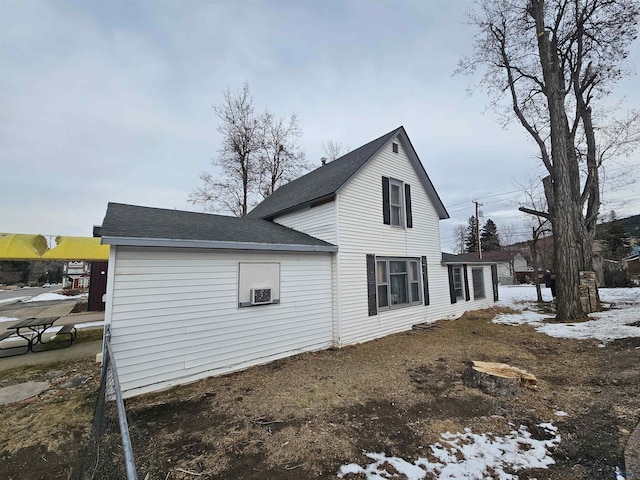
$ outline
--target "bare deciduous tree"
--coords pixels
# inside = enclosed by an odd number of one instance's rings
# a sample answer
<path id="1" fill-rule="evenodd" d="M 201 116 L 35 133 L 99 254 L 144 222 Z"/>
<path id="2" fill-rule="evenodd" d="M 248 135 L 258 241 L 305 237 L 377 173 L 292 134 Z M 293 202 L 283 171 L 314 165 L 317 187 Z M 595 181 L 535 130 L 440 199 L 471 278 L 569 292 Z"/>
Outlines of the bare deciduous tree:
<path id="1" fill-rule="evenodd" d="M 223 103 L 212 108 L 221 122 L 216 130 L 222 134 L 223 142 L 218 152 L 218 156 L 212 160 L 212 165 L 220 168 L 222 173 L 219 177 L 209 172 L 203 172 L 200 176 L 201 183 L 189 196 L 189 203 L 200 204 L 209 210 L 229 212 L 238 217 L 246 215 L 251 207 L 272 193 L 280 185 L 295 178 L 306 169 L 304 155 L 294 142 L 303 134 L 297 118 L 294 114 L 287 120 L 279 118 L 268 112 L 256 114 L 249 86 L 246 82 L 240 91 L 234 93 L 225 89 Z"/>
<path id="2" fill-rule="evenodd" d="M 338 158 L 347 153 L 349 149 L 348 145 L 344 145 L 342 142 L 331 140 L 322 143 L 322 149 L 326 156 L 326 161 L 331 162 Z"/>
<path id="3" fill-rule="evenodd" d="M 592 253 L 596 222 L 600 206 L 599 163 L 598 125 L 594 118 L 594 110 L 625 72 L 621 66 L 626 58 L 629 45 L 636 37 L 639 6 L 637 0 L 480 0 L 480 12 L 471 18 L 478 30 L 473 57 L 462 62 L 460 71 L 473 71 L 478 67 L 485 67 L 484 83 L 496 103 L 506 94 L 513 114 L 537 144 L 542 161 L 549 174 L 544 182 L 548 211 L 534 211 L 524 207 L 520 210 L 548 219 L 553 229 L 557 280 L 557 319 L 568 320 L 584 317 L 578 290 L 580 270 L 592 270 Z"/>
<path id="4" fill-rule="evenodd" d="M 264 136 L 260 160 L 260 193 L 263 198 L 268 197 L 280 186 L 298 177 L 309 168 L 305 160 L 305 155 L 295 143 L 302 135 L 302 129 L 296 115 L 292 114 L 288 119 L 276 117 L 270 113 L 266 113 L 263 118 L 264 128 Z"/>
<path id="5" fill-rule="evenodd" d="M 466 225 L 457 225 L 454 229 L 455 243 L 456 247 L 456 253 L 461 254 L 465 252 L 466 243 L 467 227 Z"/>

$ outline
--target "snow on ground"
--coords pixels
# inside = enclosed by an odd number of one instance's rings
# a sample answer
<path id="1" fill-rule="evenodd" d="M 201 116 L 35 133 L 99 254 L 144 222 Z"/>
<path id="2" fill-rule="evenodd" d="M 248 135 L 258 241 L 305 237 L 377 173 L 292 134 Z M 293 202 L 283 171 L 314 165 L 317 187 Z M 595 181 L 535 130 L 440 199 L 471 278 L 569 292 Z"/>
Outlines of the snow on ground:
<path id="1" fill-rule="evenodd" d="M 555 463 L 550 454 L 551 450 L 560 443 L 561 438 L 555 426 L 550 423 L 539 424 L 552 438 L 548 440 L 533 439 L 524 425 L 502 437 L 489 433 L 475 434 L 468 428 L 462 433 L 452 434 L 448 432 L 441 434 L 442 441 L 429 446 L 427 455 L 411 462 L 399 457 L 388 456 L 384 453 L 364 453 L 373 462 L 363 466 L 351 464 L 341 466 L 337 476 L 341 478 L 349 474 L 362 474 L 368 480 L 383 480 L 403 476 L 410 480 L 422 480 L 428 477 L 442 480 L 498 478 L 502 480 L 517 480 L 518 476 L 514 472 L 532 468 L 546 468 Z M 536 291 L 534 286 L 500 286 L 498 306 L 506 306 L 520 311 L 515 314 L 504 314 L 496 317 L 493 322 L 514 325 L 531 324 L 538 330 L 551 336 L 581 339 L 588 338 L 600 339 L 604 342 L 618 338 L 640 336 L 640 328 L 627 325 L 640 320 L 640 288 L 599 289 L 601 299 L 611 310 L 591 314 L 592 321 L 561 324 L 545 322 L 551 316 L 535 312 Z M 552 301 L 550 289 L 542 288 L 543 301 Z M 567 415 L 563 410 L 554 412 L 557 417 L 563 417 Z"/>
<path id="2" fill-rule="evenodd" d="M 10 322 L 14 322 L 18 320 L 18 318 L 14 317 L 4 317 L 0 316 L 0 323 Z"/>
<path id="3" fill-rule="evenodd" d="M 585 322 L 565 323 L 546 323 L 551 315 L 537 313 L 533 304 L 536 299 L 535 287 L 528 285 L 500 286 L 498 305 L 520 310 L 518 314 L 504 314 L 496 316 L 493 322 L 512 325 L 530 324 L 538 331 L 554 337 L 581 339 L 598 339 L 605 343 L 616 339 L 640 336 L 640 327 L 628 325 L 634 322 L 640 321 L 640 287 L 628 288 L 598 289 L 601 300 L 610 310 L 594 313 L 588 316 L 593 319 Z M 542 288 L 543 301 L 551 301 L 551 294 L 550 289 Z"/>
<path id="4" fill-rule="evenodd" d="M 559 444 L 561 439 L 556 427 L 550 423 L 543 423 L 538 425 L 553 437 L 548 440 L 535 440 L 524 425 L 502 437 L 488 433 L 479 435 L 466 428 L 464 433 L 452 434 L 448 432 L 441 434 L 442 441 L 430 446 L 430 459 L 421 457 L 413 462 L 397 457 L 388 457 L 383 453 L 364 453 L 375 462 L 362 467 L 356 464 L 341 465 L 337 477 L 342 478 L 349 473 L 364 474 L 367 480 L 382 480 L 405 475 L 408 480 L 420 480 L 437 475 L 438 480 L 455 480 L 459 479 L 478 480 L 495 477 L 489 475 L 497 475 L 500 480 L 515 480 L 519 477 L 506 471 L 517 471 L 532 468 L 546 469 L 555 462 L 549 453 L 551 449 Z M 388 468 L 389 464 L 396 471 L 397 475 L 390 475 Z"/>
<path id="5" fill-rule="evenodd" d="M 44 301 L 56 301 L 67 300 L 87 298 L 87 294 L 83 294 L 74 296 L 68 296 L 55 293 L 45 293 L 32 298 L 27 300 L 23 300 L 23 303 L 37 302 Z"/>
<path id="6" fill-rule="evenodd" d="M 103 327 L 105 323 L 102 321 L 98 321 L 94 322 L 90 322 L 82 323 L 75 324 L 76 329 L 80 330 L 83 329 Z M 46 330 L 46 334 L 54 334 L 58 332 L 62 327 L 62 325 L 59 326 L 51 327 Z M 24 341 L 23 337 L 10 337 L 3 340 L 3 342 L 13 342 Z M 17 318 L 12 318 L 0 317 L 0 322 L 7 321 L 17 321 Z M 31 332 L 27 333 L 24 333 L 25 336 L 29 336 L 33 337 L 36 333 Z"/>
<path id="7" fill-rule="evenodd" d="M 0 304 L 7 303 L 11 303 L 19 301 L 22 301 L 29 298 L 28 296 L 21 296 L 19 297 L 15 297 L 4 299 L 0 299 Z"/>

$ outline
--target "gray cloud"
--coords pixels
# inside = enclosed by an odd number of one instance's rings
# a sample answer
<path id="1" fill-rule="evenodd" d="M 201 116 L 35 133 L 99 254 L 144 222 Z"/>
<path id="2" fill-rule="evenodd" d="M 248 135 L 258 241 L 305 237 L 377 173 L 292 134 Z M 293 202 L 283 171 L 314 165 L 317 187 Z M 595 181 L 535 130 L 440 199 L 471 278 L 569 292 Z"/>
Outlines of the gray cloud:
<path id="1" fill-rule="evenodd" d="M 503 131 L 480 91 L 470 98 L 465 91 L 475 79 L 451 76 L 459 59 L 470 51 L 473 32 L 465 23 L 465 14 L 472 2 L 428 1 L 383 2 L 358 0 L 315 2 L 280 1 L 212 2 L 52 2 L 34 1 L 5 3 L 0 21 L 0 43 L 3 74 L 0 78 L 0 167 L 5 179 L 0 196 L 0 231 L 88 235 L 93 224 L 101 222 L 108 200 L 169 208 L 193 209 L 185 200 L 218 148 L 220 140 L 211 106 L 220 102 L 224 88 L 237 89 L 245 80 L 250 83 L 257 107 L 281 114 L 297 112 L 305 128 L 301 144 L 309 160 L 317 162 L 322 155 L 321 142 L 336 139 L 354 148 L 398 126 L 404 125 L 446 205 L 451 205 L 452 219 L 442 223 L 444 248 L 454 226 L 473 214 L 471 200 L 514 190 L 514 184 L 525 176 L 540 174 L 534 146 L 517 125 Z M 486 198 L 485 215 L 499 222 L 522 223 L 511 196 Z M 620 84 L 631 105 L 640 104 L 634 78 Z M 624 210 L 637 214 L 640 198 L 632 191 L 621 198 L 632 201 Z M 640 61 L 636 44 L 631 61 Z"/>

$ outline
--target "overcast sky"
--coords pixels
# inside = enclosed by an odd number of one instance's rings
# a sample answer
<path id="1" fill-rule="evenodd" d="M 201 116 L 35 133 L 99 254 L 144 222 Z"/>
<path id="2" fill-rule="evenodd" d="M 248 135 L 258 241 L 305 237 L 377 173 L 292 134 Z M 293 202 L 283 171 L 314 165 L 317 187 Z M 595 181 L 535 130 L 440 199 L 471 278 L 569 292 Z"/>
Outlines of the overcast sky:
<path id="1" fill-rule="evenodd" d="M 471 52 L 473 28 L 465 23 L 472 2 L 443 0 L 249 1 L 70 1 L 0 0 L 0 232 L 91 236 L 92 226 L 102 222 L 108 201 L 198 211 L 186 199 L 221 144 L 211 106 L 221 102 L 223 89 L 237 90 L 248 81 L 258 110 L 268 109 L 281 116 L 296 112 L 305 132 L 299 143 L 310 161 L 319 165 L 323 140 L 336 140 L 355 148 L 403 124 L 452 218 L 441 223 L 443 249 L 453 251 L 453 229 L 474 213 L 472 199 L 482 201 L 484 218 L 527 231 L 517 208 L 518 184 L 542 173 L 533 144 L 517 124 L 503 130 L 482 91 L 467 95 L 477 78 L 452 75 L 459 60 Z M 616 193 L 605 188 L 604 212 L 615 208 L 621 216 L 640 213 L 640 189 L 632 185 Z M 616 100 L 626 96 L 628 106 L 640 108 L 638 77 L 634 74 L 615 90 Z M 638 152 L 617 166 L 618 171 L 637 171 L 640 164 Z M 632 50 L 631 65 L 640 64 L 640 48 L 637 41 Z"/>

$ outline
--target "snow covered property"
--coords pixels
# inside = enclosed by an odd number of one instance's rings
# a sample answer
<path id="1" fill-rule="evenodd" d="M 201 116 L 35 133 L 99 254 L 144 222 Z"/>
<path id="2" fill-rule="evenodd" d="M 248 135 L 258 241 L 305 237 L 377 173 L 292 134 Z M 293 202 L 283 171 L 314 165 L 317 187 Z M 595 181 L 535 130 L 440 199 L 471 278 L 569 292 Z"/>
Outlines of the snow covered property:
<path id="1" fill-rule="evenodd" d="M 237 370 L 303 352 L 355 344 L 405 330 L 415 324 L 459 316 L 467 310 L 490 307 L 497 299 L 497 275 L 495 264 L 464 256 L 441 254 L 438 221 L 449 217 L 403 127 L 398 128 L 282 187 L 243 218 L 177 211 L 110 203 L 101 230 L 102 242 L 111 246 L 109 265 L 105 321 L 111 327 L 113 351 L 118 365 L 121 386 L 126 397 Z"/>

